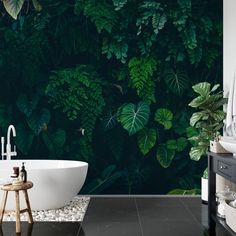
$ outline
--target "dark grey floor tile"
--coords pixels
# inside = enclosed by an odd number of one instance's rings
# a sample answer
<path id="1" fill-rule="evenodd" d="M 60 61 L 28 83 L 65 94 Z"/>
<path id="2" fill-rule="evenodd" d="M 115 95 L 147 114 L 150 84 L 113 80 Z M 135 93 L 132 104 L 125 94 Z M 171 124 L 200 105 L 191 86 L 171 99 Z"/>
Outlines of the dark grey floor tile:
<path id="1" fill-rule="evenodd" d="M 142 236 L 141 230 L 138 221 L 130 221 L 124 222 L 126 221 L 116 222 L 101 222 L 103 221 L 95 223 L 91 222 L 87 222 L 82 226 L 83 230 L 78 236 L 84 236 L 82 235 L 89 236 L 138 236 Z"/>
<path id="2" fill-rule="evenodd" d="M 167 222 L 159 221 L 151 221 L 143 223 L 142 224 L 143 232 L 144 236 L 152 236 L 156 235 L 167 236 L 202 236 L 206 235 L 201 227 L 195 222 L 191 222 L 177 221 L 178 222 L 172 221 L 165 221 Z"/>
<path id="3" fill-rule="evenodd" d="M 92 198 L 88 207 L 86 214 L 82 223 L 82 227 L 85 235 L 88 236 L 118 236 L 122 235 L 133 236 L 142 236 L 141 231 L 140 225 L 134 198 Z M 82 236 L 81 234 L 78 236 Z"/>
<path id="4" fill-rule="evenodd" d="M 138 208 L 139 213 L 141 221 L 142 222 L 146 222 L 151 220 L 160 221 L 195 221 L 194 217 L 184 206 L 180 207 L 158 207 L 160 206 L 153 207 L 150 206 L 146 207 Z"/>
<path id="5" fill-rule="evenodd" d="M 84 218 L 84 222 L 89 222 L 87 221 L 96 222 L 101 222 L 99 221 L 107 222 L 105 221 L 115 222 L 118 220 L 123 219 L 123 221 L 137 219 L 137 211 L 134 198 L 92 198 L 90 201 L 86 214 Z"/>
<path id="6" fill-rule="evenodd" d="M 200 197 L 183 197 L 179 199 L 181 200 L 180 201 L 185 205 L 189 207 L 199 207 L 202 203 L 202 201 Z"/>
<path id="7" fill-rule="evenodd" d="M 21 225 L 21 236 L 77 236 L 79 232 L 80 227 L 80 223 L 69 223 L 65 222 L 61 223 L 57 222 L 37 222 L 33 224 L 32 229 L 28 223 L 22 222 Z M 3 223 L 2 228 L 3 236 L 16 236 L 15 229 L 15 223 L 13 222 L 5 222 L 7 223 Z M 81 236 L 83 235 L 81 231 Z"/>
<path id="8" fill-rule="evenodd" d="M 171 206 L 178 207 L 182 207 L 182 202 L 181 202 L 179 197 L 160 197 L 156 196 L 158 197 L 137 197 L 136 199 L 137 205 L 139 208 L 146 207 L 173 207 Z"/>
<path id="9" fill-rule="evenodd" d="M 196 207 L 197 206 L 193 207 L 187 207 L 188 210 L 189 208 L 189 210 L 193 215 L 197 221 L 201 223 L 202 222 L 207 222 L 208 220 L 208 207 L 205 205 L 201 204 L 200 206 Z"/>

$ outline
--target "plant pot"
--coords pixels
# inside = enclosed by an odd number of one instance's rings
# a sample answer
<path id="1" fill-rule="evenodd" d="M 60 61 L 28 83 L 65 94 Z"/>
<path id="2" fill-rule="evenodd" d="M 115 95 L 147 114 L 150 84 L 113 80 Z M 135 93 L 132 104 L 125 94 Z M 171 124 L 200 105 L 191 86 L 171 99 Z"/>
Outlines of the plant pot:
<path id="1" fill-rule="evenodd" d="M 210 141 L 210 151 L 216 153 L 229 153 L 228 151 L 224 149 L 218 141 Z"/>
<path id="2" fill-rule="evenodd" d="M 206 179 L 202 177 L 201 180 L 201 198 L 203 202 L 207 203 L 208 201 L 208 179 Z"/>

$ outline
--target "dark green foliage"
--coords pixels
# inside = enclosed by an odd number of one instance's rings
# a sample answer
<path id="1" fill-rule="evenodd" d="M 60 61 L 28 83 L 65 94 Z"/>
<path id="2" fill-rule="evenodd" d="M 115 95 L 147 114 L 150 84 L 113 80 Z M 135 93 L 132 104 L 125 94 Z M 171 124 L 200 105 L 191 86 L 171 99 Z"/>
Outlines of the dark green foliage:
<path id="1" fill-rule="evenodd" d="M 99 80 L 97 75 L 86 66 L 79 66 L 74 69 L 66 69 L 53 72 L 55 73 L 49 79 L 48 85 L 46 89 L 46 93 L 49 97 L 49 101 L 54 104 L 54 108 L 62 109 L 62 112 L 66 113 L 68 119 L 72 120 L 79 119 L 81 123 L 81 127 L 85 130 L 86 135 L 91 136 L 93 130 L 96 122 L 97 117 L 101 114 L 104 104 L 104 100 L 102 94 L 101 82 Z"/>
<path id="2" fill-rule="evenodd" d="M 151 129 L 143 128 L 138 134 L 137 139 L 140 150 L 143 154 L 144 155 L 146 155 L 152 148 L 155 145 L 156 141 L 156 131 L 155 129 Z"/>
<path id="3" fill-rule="evenodd" d="M 200 177 L 206 166 L 206 161 L 192 162 L 189 157 L 190 144 L 194 145 L 196 141 L 187 139 L 198 135 L 198 129 L 189 126 L 192 108 L 187 105 L 193 98 L 192 85 L 201 81 L 216 83 L 222 81 L 222 1 L 216 0 L 155 0 L 78 0 L 74 1 L 52 0 L 39 1 L 33 0 L 23 4 L 20 12 L 15 21 L 6 13 L 3 4 L 1 9 L 0 30 L 0 136 L 5 135 L 9 124 L 14 124 L 17 129 L 16 145 L 19 158 L 50 158 L 57 159 L 64 158 L 87 161 L 89 165 L 88 177 L 83 190 L 84 193 L 138 193 L 176 193 L 180 194 L 197 193 L 200 186 Z M 218 104 L 214 109 L 218 109 L 222 104 Z M 215 116 L 223 118 L 218 112 Z M 197 115 L 191 122 L 196 122 Z"/>
<path id="4" fill-rule="evenodd" d="M 152 76 L 156 69 L 157 63 L 153 58 L 133 58 L 129 61 L 128 65 L 130 73 L 130 79 L 129 83 L 130 87 L 136 89 L 137 93 L 138 96 L 143 100 L 149 103 L 157 101 L 155 99 L 155 83 L 153 80 Z"/>

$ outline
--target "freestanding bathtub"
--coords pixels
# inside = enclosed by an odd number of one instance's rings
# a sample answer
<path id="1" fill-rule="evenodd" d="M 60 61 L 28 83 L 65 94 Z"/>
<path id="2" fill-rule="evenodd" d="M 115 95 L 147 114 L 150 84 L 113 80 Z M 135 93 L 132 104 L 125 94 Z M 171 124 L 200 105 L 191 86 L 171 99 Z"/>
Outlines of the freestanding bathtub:
<path id="1" fill-rule="evenodd" d="M 28 180 L 32 181 L 34 185 L 32 189 L 28 190 L 31 206 L 32 210 L 41 210 L 56 209 L 64 206 L 68 203 L 78 194 L 82 187 L 85 181 L 87 173 L 88 165 L 86 162 L 75 161 L 59 160 L 2 160 L 0 163 L 0 182 L 3 182 L 8 179 L 13 172 L 13 167 L 17 167 L 17 166 L 21 168 L 22 162 L 25 162 L 25 166 L 28 176 Z M 15 198 L 14 192 L 9 192 L 8 197 L 6 208 L 7 210 L 15 209 Z M 25 201 L 20 190 L 20 204 L 21 208 L 25 208 Z M 0 197 L 2 197 L 2 192 L 0 189 Z"/>

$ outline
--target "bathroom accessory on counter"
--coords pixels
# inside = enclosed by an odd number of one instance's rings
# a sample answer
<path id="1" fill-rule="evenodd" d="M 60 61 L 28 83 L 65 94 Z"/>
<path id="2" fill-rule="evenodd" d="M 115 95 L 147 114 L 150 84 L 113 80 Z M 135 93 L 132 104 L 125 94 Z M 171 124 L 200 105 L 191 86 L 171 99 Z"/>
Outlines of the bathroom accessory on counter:
<path id="1" fill-rule="evenodd" d="M 19 176 L 19 167 L 13 167 L 13 175 L 12 173 L 11 178 L 18 178 Z"/>
<path id="2" fill-rule="evenodd" d="M 4 152 L 4 144 L 5 142 L 4 137 L 1 137 L 1 147 L 2 151 L 1 149 L 2 160 L 4 160 L 4 156 L 6 156 L 6 160 L 11 160 L 11 156 L 16 156 L 17 154 L 16 150 L 16 146 L 14 144 L 14 151 L 11 150 L 10 135 L 12 131 L 13 137 L 17 136 L 16 135 L 16 131 L 14 126 L 12 125 L 11 124 L 8 128 L 7 135 L 7 141 L 6 148 L 6 152 Z"/>
<path id="3" fill-rule="evenodd" d="M 235 83 L 236 77 L 236 71 L 235 71 L 230 88 L 228 99 L 227 110 L 226 118 L 225 123 L 226 127 L 225 128 L 225 132 L 227 136 L 231 136 L 236 137 L 236 105 L 235 107 L 236 101 L 236 81 Z"/>
<path id="4" fill-rule="evenodd" d="M 12 185 L 16 185 L 14 186 L 18 185 L 18 186 L 23 184 L 24 182 L 18 178 L 17 178 L 12 181 Z"/>
<path id="5" fill-rule="evenodd" d="M 26 172 L 24 164 L 26 163 L 22 162 L 22 165 L 20 173 L 20 178 L 25 184 L 27 181 L 27 172 Z"/>
<path id="6" fill-rule="evenodd" d="M 29 224 L 33 224 L 33 219 L 31 210 L 30 203 L 27 190 L 32 188 L 33 187 L 33 183 L 29 181 L 19 186 L 18 185 L 14 186 L 14 185 L 1 186 L 1 188 L 0 189 L 4 191 L 4 193 L 2 203 L 2 207 L 0 210 L 0 224 L 2 224 L 4 214 L 7 200 L 9 190 L 10 191 L 14 191 L 15 193 L 15 197 L 16 207 L 15 211 L 16 217 L 16 234 L 21 233 L 20 216 L 21 213 L 28 212 L 28 222 Z M 23 191 L 27 207 L 28 208 L 24 209 L 20 210 L 19 193 L 19 191 Z"/>
<path id="7" fill-rule="evenodd" d="M 236 208 L 236 199 L 233 201 L 229 202 L 229 205 L 232 207 Z"/>
<path id="8" fill-rule="evenodd" d="M 229 204 L 233 202 L 226 201 L 225 206 L 225 213 L 226 223 L 236 234 L 236 220 L 235 222 L 236 216 L 236 208 L 231 206 L 231 205 Z"/>
<path id="9" fill-rule="evenodd" d="M 225 218 L 225 207 L 226 201 L 234 201 L 236 198 L 236 193 L 230 190 L 229 186 L 226 186 L 224 191 L 223 191 L 216 193 L 217 201 L 218 205 L 217 206 L 217 215 L 222 218 Z"/>
<path id="10" fill-rule="evenodd" d="M 222 140 L 219 140 L 220 143 L 223 147 L 225 149 L 231 153 L 232 153 L 234 157 L 236 153 L 236 137 L 223 136 L 221 139 Z"/>

